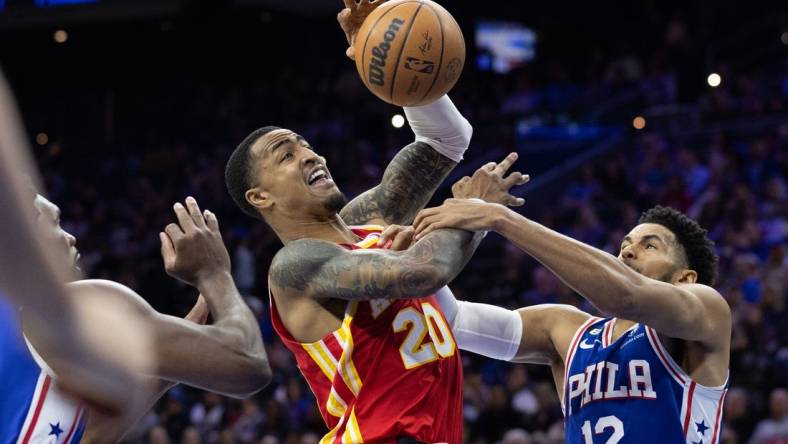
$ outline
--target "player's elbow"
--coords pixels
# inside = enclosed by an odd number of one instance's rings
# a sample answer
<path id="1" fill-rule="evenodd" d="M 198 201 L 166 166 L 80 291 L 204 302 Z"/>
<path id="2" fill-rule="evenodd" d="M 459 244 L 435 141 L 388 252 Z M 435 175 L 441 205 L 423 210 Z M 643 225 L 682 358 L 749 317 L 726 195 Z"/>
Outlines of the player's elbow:
<path id="1" fill-rule="evenodd" d="M 240 328 L 223 325 L 222 334 L 216 332 L 215 336 L 221 338 L 222 348 L 225 354 L 220 361 L 224 363 L 228 376 L 225 380 L 228 385 L 224 394 L 238 398 L 246 398 L 261 390 L 271 382 L 272 373 L 259 329 L 256 325 L 246 328 Z"/>
<path id="2" fill-rule="evenodd" d="M 272 381 L 272 371 L 266 355 L 263 353 L 258 353 L 250 357 L 250 364 L 253 368 L 249 373 L 249 391 L 248 395 L 250 396 L 258 392 L 267 386 Z"/>
<path id="3" fill-rule="evenodd" d="M 244 397 L 252 396 L 269 385 L 272 380 L 272 370 L 265 356 L 256 358 L 254 363 L 255 369 L 248 374 L 249 381 L 247 389 L 245 393 L 243 393 Z"/>
<path id="4" fill-rule="evenodd" d="M 637 275 L 634 279 L 627 279 L 620 283 L 614 292 L 618 296 L 612 299 L 613 305 L 608 312 L 618 317 L 626 319 L 640 319 L 642 316 L 643 304 L 638 302 L 641 296 L 649 291 L 650 280 Z"/>
<path id="5" fill-rule="evenodd" d="M 443 264 L 433 262 L 432 264 L 424 266 L 424 265 L 404 270 L 399 280 L 400 293 L 402 298 L 419 298 L 433 294 L 450 282 L 453 277 L 448 267 Z"/>
<path id="6" fill-rule="evenodd" d="M 255 394 L 267 386 L 272 381 L 272 371 L 267 359 L 265 353 L 244 353 L 244 356 L 239 357 L 235 373 L 232 378 L 227 378 L 235 382 L 232 387 L 226 389 L 224 394 L 231 397 L 240 399 L 247 398 Z"/>
<path id="7" fill-rule="evenodd" d="M 614 300 L 610 307 L 600 307 L 600 309 L 617 317 L 627 319 L 637 319 L 638 315 L 637 311 L 638 305 L 636 302 L 635 291 L 629 290 L 620 293 L 618 297 L 614 299 Z"/>
<path id="8" fill-rule="evenodd" d="M 605 290 L 607 297 L 596 300 L 594 305 L 601 311 L 620 318 L 629 319 L 636 319 L 638 314 L 639 304 L 637 303 L 638 295 L 642 290 L 642 285 L 638 279 L 632 280 L 613 273 L 606 280 L 607 284 Z"/>
<path id="9" fill-rule="evenodd" d="M 455 278 L 459 271 L 458 269 L 458 265 L 455 260 L 446 259 L 444 260 L 439 259 L 432 270 L 430 283 L 433 288 L 429 291 L 428 295 L 436 292 L 441 288 L 447 285 Z"/>

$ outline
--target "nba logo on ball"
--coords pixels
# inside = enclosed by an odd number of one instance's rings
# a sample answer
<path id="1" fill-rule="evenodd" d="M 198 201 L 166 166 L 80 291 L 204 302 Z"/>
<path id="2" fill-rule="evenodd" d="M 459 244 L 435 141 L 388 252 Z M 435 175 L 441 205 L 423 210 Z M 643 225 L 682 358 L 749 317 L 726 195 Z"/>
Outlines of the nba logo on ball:
<path id="1" fill-rule="evenodd" d="M 413 71 L 417 71 L 423 73 L 432 73 L 434 69 L 434 63 L 430 61 L 421 60 L 413 57 L 408 57 L 405 64 L 405 68 Z"/>
<path id="2" fill-rule="evenodd" d="M 465 42 L 458 24 L 444 8 L 430 0 L 393 0 L 380 5 L 366 18 L 359 31 L 355 44 L 355 61 L 360 77 L 371 92 L 386 102 L 400 106 L 418 106 L 430 103 L 448 92 L 457 81 L 464 65 L 465 57 Z"/>

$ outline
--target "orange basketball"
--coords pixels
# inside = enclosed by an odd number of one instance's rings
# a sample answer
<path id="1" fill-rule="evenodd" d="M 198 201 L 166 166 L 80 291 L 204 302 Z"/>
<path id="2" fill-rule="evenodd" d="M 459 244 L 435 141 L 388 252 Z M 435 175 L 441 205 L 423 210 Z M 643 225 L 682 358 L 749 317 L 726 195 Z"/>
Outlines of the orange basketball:
<path id="1" fill-rule="evenodd" d="M 464 66 L 465 56 L 465 43 L 460 27 L 447 10 L 431 0 L 392 0 L 376 8 L 364 21 L 359 31 L 355 44 L 355 60 L 357 69 L 364 83 L 376 96 L 389 103 L 400 106 L 416 106 L 431 103 L 449 91 L 456 83 Z"/>

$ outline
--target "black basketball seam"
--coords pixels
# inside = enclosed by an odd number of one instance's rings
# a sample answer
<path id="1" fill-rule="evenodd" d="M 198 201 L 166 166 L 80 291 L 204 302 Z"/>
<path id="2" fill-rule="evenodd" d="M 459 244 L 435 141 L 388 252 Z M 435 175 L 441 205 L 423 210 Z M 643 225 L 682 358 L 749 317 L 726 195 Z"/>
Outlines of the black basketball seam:
<path id="1" fill-rule="evenodd" d="M 362 71 L 361 75 L 363 83 L 369 88 L 371 87 L 367 82 L 366 78 L 368 73 L 364 71 L 366 65 L 367 67 L 365 56 L 366 58 L 366 50 L 368 43 L 370 37 L 372 33 L 371 30 L 373 30 L 377 25 L 385 16 L 393 11 L 398 7 L 404 4 L 413 3 L 417 1 L 411 1 L 409 2 L 404 2 L 396 5 L 392 7 L 387 11 L 381 15 L 369 29 L 370 30 L 367 34 L 362 51 Z"/>
<path id="2" fill-rule="evenodd" d="M 402 52 L 403 52 L 413 25 L 420 10 L 424 3 L 419 0 L 419 5 L 411 18 L 410 22 L 406 31 L 404 35 L 404 39 L 397 57 L 397 60 L 394 66 L 394 70 L 391 81 L 391 87 L 389 96 L 389 100 L 393 100 L 393 92 L 395 85 L 395 81 L 397 73 L 399 69 L 399 65 L 401 58 Z"/>
<path id="3" fill-rule="evenodd" d="M 427 5 L 436 17 L 439 25 L 440 34 L 441 38 L 441 49 L 438 66 L 437 70 L 434 76 L 433 81 L 429 88 L 422 97 L 420 101 L 424 100 L 434 87 L 441 72 L 442 62 L 445 46 L 444 36 L 441 18 L 439 13 L 430 5 Z"/>
<path id="4" fill-rule="evenodd" d="M 454 23 L 456 27 L 456 28 L 460 30 L 459 36 L 462 42 L 463 46 L 463 48 L 466 48 L 464 37 L 463 32 L 462 34 L 462 29 L 459 25 L 459 24 L 454 17 L 450 14 L 449 15 L 449 16 Z M 464 71 L 465 57 L 463 57 L 462 70 L 461 68 L 457 77 L 461 76 L 463 69 Z M 467 53 L 467 48 L 466 51 Z"/>

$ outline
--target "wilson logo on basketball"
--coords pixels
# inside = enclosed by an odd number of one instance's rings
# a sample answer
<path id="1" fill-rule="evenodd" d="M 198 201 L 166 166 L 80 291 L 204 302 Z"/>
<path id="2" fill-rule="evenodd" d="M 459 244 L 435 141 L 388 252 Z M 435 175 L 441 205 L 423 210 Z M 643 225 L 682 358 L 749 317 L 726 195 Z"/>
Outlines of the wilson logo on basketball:
<path id="1" fill-rule="evenodd" d="M 387 57 L 391 46 L 391 43 L 396 37 L 397 32 L 406 21 L 394 17 L 388 29 L 384 34 L 383 41 L 376 46 L 372 48 L 372 57 L 370 61 L 368 74 L 370 83 L 380 86 L 384 86 L 384 72 L 382 68 L 385 66 Z"/>

